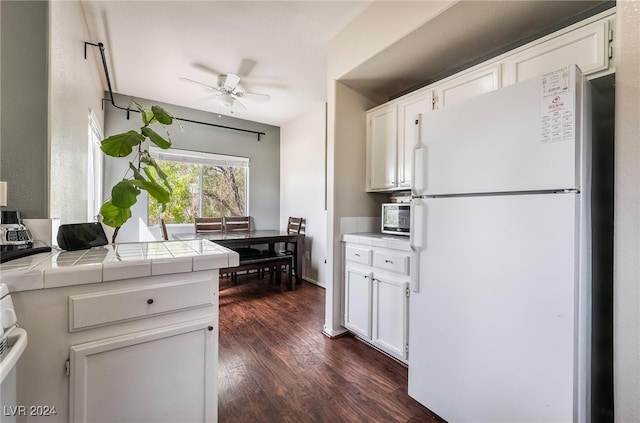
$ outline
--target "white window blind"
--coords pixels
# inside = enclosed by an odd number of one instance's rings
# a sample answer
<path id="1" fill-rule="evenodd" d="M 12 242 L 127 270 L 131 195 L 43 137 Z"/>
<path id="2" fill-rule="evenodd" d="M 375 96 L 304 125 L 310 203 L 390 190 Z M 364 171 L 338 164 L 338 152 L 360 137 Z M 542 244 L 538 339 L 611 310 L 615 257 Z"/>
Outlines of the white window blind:
<path id="1" fill-rule="evenodd" d="M 149 150 L 151 157 L 157 160 L 171 161 L 176 162 L 185 162 L 195 164 L 200 164 L 212 166 L 228 166 L 249 168 L 249 158 L 216 154 L 202 152 L 174 149 L 165 150 L 155 147 L 151 147 Z"/>

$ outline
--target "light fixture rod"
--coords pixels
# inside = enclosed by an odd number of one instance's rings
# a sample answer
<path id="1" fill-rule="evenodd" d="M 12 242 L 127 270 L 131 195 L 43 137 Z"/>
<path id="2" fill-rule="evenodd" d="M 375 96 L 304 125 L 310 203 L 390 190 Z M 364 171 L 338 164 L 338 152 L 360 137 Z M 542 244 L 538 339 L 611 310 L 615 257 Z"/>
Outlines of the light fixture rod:
<path id="1" fill-rule="evenodd" d="M 109 99 L 103 99 L 103 109 L 104 107 L 104 102 L 107 101 L 111 103 L 113 107 L 127 112 L 127 119 L 130 119 L 130 112 L 141 113 L 135 109 L 121 107 L 115 104 L 115 102 L 111 85 L 104 49 L 104 45 L 101 41 L 97 44 L 85 42 L 84 51 L 84 58 L 87 59 L 87 45 L 98 47 L 100 52 L 104 71 L 109 93 Z M 259 142 L 261 139 L 261 135 L 266 135 L 266 133 L 252 130 L 221 125 L 205 122 L 183 118 L 177 117 L 173 117 L 180 121 L 227 129 L 231 130 L 256 134 Z"/>

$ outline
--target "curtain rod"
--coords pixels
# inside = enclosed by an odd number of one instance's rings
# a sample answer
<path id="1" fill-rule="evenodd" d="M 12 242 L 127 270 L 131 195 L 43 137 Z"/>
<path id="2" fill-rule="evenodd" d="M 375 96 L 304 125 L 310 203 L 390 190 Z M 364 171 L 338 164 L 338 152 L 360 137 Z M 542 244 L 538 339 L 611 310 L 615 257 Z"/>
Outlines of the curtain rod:
<path id="1" fill-rule="evenodd" d="M 102 106 L 104 110 L 104 102 L 108 101 L 116 108 L 127 112 L 127 121 L 130 117 L 130 112 L 141 113 L 136 109 L 126 108 L 116 105 L 115 102 L 111 85 L 108 69 L 104 52 L 104 44 L 100 42 L 97 44 L 85 42 L 84 51 L 84 58 L 87 59 L 87 45 L 98 47 L 100 51 L 104 71 L 109 93 L 109 99 L 102 99 Z M 215 127 L 227 129 L 231 130 L 256 134 L 259 142 L 261 135 L 267 135 L 263 132 L 256 131 L 245 129 L 232 127 L 194 120 L 183 118 L 175 117 L 173 118 L 180 121 L 193 123 Z"/>

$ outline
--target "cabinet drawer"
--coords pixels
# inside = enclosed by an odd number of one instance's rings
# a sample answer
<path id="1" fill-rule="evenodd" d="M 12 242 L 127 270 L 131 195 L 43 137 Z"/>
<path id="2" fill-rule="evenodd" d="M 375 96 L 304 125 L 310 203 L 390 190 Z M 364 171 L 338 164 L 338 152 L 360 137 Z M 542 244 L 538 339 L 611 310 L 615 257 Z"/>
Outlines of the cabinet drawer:
<path id="1" fill-rule="evenodd" d="M 371 249 L 364 248 L 347 245 L 345 251 L 345 260 L 348 261 L 362 264 L 367 265 L 371 265 L 371 261 L 372 251 Z"/>
<path id="2" fill-rule="evenodd" d="M 72 332 L 86 328 L 103 325 L 201 306 L 213 305 L 214 297 L 214 285 L 211 279 L 205 279 L 185 282 L 181 281 L 114 290 L 69 296 L 69 331 Z"/>
<path id="3" fill-rule="evenodd" d="M 373 253 L 373 265 L 378 268 L 401 274 L 408 275 L 409 273 L 409 256 L 405 254 L 394 254 L 385 252 L 375 251 Z"/>

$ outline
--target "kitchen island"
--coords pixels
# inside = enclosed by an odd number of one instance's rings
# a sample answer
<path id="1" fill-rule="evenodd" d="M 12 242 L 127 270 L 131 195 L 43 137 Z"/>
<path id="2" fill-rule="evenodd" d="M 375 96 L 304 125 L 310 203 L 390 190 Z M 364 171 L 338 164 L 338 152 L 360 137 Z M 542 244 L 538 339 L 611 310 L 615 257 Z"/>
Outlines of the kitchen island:
<path id="1" fill-rule="evenodd" d="M 196 422 L 212 422 L 217 420 L 218 290 L 218 269 L 236 266 L 239 260 L 237 253 L 205 240 L 118 244 L 72 252 L 55 251 L 23 258 L 0 265 L 0 282 L 9 286 L 20 326 L 27 331 L 29 342 L 17 368 L 17 407 L 3 410 L 3 414 L 16 415 L 17 421 L 78 422 Z"/>

